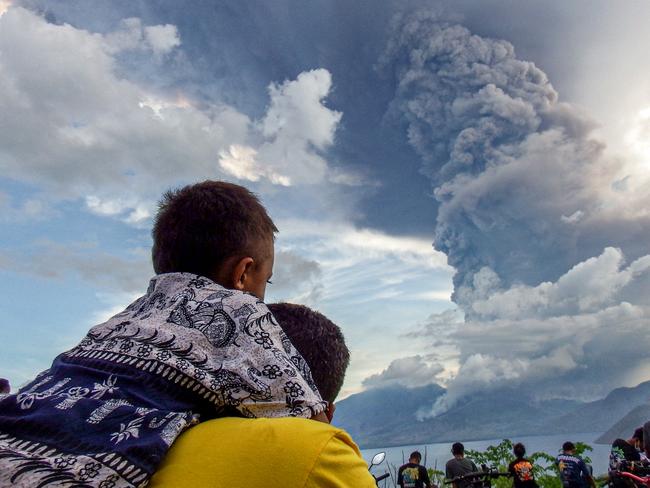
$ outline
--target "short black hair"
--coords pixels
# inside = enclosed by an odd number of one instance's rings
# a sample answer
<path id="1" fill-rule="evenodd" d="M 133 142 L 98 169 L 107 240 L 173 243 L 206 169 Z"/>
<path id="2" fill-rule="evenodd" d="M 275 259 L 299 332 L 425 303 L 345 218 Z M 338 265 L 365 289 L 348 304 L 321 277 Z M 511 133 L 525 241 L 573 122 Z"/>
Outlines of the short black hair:
<path id="1" fill-rule="evenodd" d="M 575 446 L 572 441 L 568 441 L 563 444 L 562 449 L 564 451 L 571 451 L 575 450 Z"/>
<path id="2" fill-rule="evenodd" d="M 419 462 L 422 458 L 422 456 L 420 452 L 419 451 L 415 451 L 410 454 L 409 459 L 417 459 L 418 461 Z"/>
<path id="3" fill-rule="evenodd" d="M 523 458 L 525 455 L 526 451 L 525 446 L 521 443 L 516 443 L 513 447 L 513 454 L 518 458 Z"/>
<path id="4" fill-rule="evenodd" d="M 349 362 L 350 354 L 343 335 L 339 327 L 323 315 L 305 306 L 287 303 L 276 303 L 267 305 L 280 326 L 310 367 L 313 379 L 323 399 L 329 403 L 333 402 L 341 389 Z"/>
<path id="5" fill-rule="evenodd" d="M 262 242 L 266 239 L 273 239 L 277 228 L 256 196 L 244 187 L 227 182 L 207 180 L 199 183 L 168 191 L 162 196 L 152 231 L 153 242 L 152 253 L 153 266 L 156 273 L 185 272 L 193 273 L 211 278 L 227 258 L 234 256 L 249 256 L 259 259 L 266 258 L 260 255 Z"/>
<path id="6" fill-rule="evenodd" d="M 464 446 L 462 443 L 458 442 L 457 442 L 452 445 L 452 454 L 457 455 L 465 454 L 464 453 Z"/>
<path id="7" fill-rule="evenodd" d="M 640 427 L 636 429 L 635 430 L 632 437 L 633 438 L 634 438 L 638 440 L 643 443 L 644 439 L 643 427 Z"/>

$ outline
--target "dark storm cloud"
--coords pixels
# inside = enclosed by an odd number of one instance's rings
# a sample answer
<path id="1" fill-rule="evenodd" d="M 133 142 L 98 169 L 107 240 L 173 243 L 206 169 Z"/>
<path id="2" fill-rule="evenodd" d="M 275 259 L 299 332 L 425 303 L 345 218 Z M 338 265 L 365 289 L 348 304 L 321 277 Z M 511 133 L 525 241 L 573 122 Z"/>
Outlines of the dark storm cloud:
<path id="1" fill-rule="evenodd" d="M 474 35 L 468 28 L 438 11 L 422 11 L 397 18 L 381 67 L 395 77 L 397 89 L 390 113 L 405 119 L 409 141 L 423 158 L 423 172 L 431 179 L 438 205 L 435 247 L 445 252 L 456 270 L 454 299 L 465 312 L 466 321 L 449 336 L 458 348 L 459 371 L 448 385 L 448 394 L 432 407 L 432 416 L 448 409 L 467 392 L 513 384 L 527 385 L 539 395 L 594 396 L 626 382 L 635 382 L 629 365 L 603 359 L 608 350 L 622 351 L 634 363 L 643 359 L 650 340 L 646 332 L 650 317 L 643 291 L 647 288 L 650 242 L 646 192 L 620 184 L 620 162 L 605 154 L 605 146 L 591 135 L 595 124 L 578 108 L 562 102 L 545 73 L 532 63 L 518 58 L 510 42 Z M 571 390 L 570 386 L 579 376 L 581 387 Z M 611 338 L 612 326 L 617 328 L 616 339 Z"/>
<path id="2" fill-rule="evenodd" d="M 140 18 L 144 25 L 175 25 L 183 44 L 167 57 L 165 65 L 161 67 L 134 52 L 120 58 L 121 75 L 172 97 L 179 91 L 197 103 L 229 105 L 252 118 L 263 117 L 269 102 L 267 91 L 269 83 L 296 78 L 301 72 L 323 67 L 331 73 L 333 85 L 327 101 L 328 107 L 344 113 L 335 144 L 328 152 L 327 159 L 333 171 L 356 174 L 366 183 L 355 190 L 360 200 L 353 212 L 358 223 L 391 232 L 430 236 L 435 223 L 435 201 L 432 197 L 430 184 L 419 173 L 420 159 L 404 138 L 401 125 L 386 124 L 384 117 L 386 106 L 395 95 L 392 80 L 376 72 L 374 68 L 386 42 L 387 28 L 395 12 L 420 2 L 383 2 L 380 9 L 376 2 L 368 0 L 356 2 L 322 0 L 308 3 L 286 0 L 273 2 L 255 1 L 238 2 L 236 7 L 226 2 L 144 1 L 88 2 L 84 1 L 52 2 L 41 0 L 24 0 L 22 4 L 43 13 L 53 22 L 67 22 L 77 27 L 106 34 L 116 30 L 124 18 Z"/>

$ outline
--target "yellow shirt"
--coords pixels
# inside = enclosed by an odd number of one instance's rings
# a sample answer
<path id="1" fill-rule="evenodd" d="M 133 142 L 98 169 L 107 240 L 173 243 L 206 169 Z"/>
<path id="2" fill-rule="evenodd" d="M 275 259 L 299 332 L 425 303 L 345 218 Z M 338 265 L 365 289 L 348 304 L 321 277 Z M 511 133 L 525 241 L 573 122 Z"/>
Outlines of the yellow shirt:
<path id="1" fill-rule="evenodd" d="M 232 418 L 223 418 L 205 422 L 191 428 L 177 439 L 148 486 L 152 488 L 236 488 L 240 487 L 281 488 L 341 487 L 372 488 L 376 486 L 356 445 L 345 431 L 322 422 L 299 418 L 260 418 L 254 419 Z"/>

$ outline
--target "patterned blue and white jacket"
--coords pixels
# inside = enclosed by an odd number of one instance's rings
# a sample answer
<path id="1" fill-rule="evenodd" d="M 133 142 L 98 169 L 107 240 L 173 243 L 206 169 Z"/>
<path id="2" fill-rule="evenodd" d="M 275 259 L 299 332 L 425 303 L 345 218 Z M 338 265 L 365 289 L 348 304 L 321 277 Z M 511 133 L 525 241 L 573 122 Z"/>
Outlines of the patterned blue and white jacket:
<path id="1" fill-rule="evenodd" d="M 105 323 L 93 327 L 77 346 L 57 357 L 51 367 L 19 391 L 0 400 L 0 486 L 27 487 L 62 486 L 110 488 L 144 486 L 177 436 L 188 426 L 201 420 L 228 415 L 252 417 L 311 416 L 324 410 L 325 406 L 314 384 L 307 364 L 290 342 L 264 303 L 249 294 L 226 289 L 206 278 L 187 273 L 171 273 L 156 276 L 151 281 L 147 293 Z"/>

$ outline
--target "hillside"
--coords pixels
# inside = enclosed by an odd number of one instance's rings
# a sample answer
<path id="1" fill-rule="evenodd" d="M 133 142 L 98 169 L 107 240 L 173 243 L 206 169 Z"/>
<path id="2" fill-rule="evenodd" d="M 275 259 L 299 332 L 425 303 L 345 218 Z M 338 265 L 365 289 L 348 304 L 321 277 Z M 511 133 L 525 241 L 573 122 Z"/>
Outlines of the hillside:
<path id="1" fill-rule="evenodd" d="M 603 399 L 587 403 L 580 408 L 558 418 L 558 422 L 574 426 L 574 432 L 592 432 L 603 431 L 611 427 L 613 422 L 626 416 L 630 411 L 639 406 L 646 404 L 650 401 L 650 380 L 633 387 L 618 388 L 612 391 Z"/>
<path id="2" fill-rule="evenodd" d="M 501 390 L 466 398 L 451 410 L 439 416 L 421 421 L 416 421 L 416 411 L 429 408 L 446 391 L 436 384 L 418 388 L 393 387 L 369 390 L 352 396 L 338 403 L 334 423 L 346 429 L 362 447 L 380 447 L 413 443 L 454 441 L 459 439 L 468 440 L 491 438 L 507 435 L 534 435 L 538 433 L 548 433 L 552 420 L 568 411 L 581 406 L 579 402 L 556 400 L 544 402 L 535 402 L 512 390 Z M 553 431 L 558 433 L 566 430 L 554 425 Z"/>
<path id="3" fill-rule="evenodd" d="M 615 439 L 619 438 L 628 439 L 635 429 L 643 425 L 646 421 L 650 420 L 650 403 L 635 407 L 596 440 L 596 443 L 603 444 L 611 444 Z"/>
<path id="4" fill-rule="evenodd" d="M 646 410 L 640 409 L 628 421 L 638 426 L 643 423 L 640 418 L 650 419 L 650 382 L 645 382 L 633 388 L 619 388 L 609 393 L 605 398 L 591 402 L 563 400 L 536 401 L 513 389 L 504 389 L 467 397 L 446 413 L 421 421 L 416 420 L 416 412 L 420 409 L 428 409 L 446 390 L 435 384 L 412 389 L 396 386 L 380 389 L 373 389 L 353 395 L 338 403 L 334 423 L 346 429 L 362 448 L 394 446 L 415 443 L 464 441 L 511 436 L 553 434 L 602 431 L 611 426 L 614 419 L 621 419 L 637 407 L 646 406 Z M 621 433 L 630 430 L 626 422 L 619 426 Z"/>

